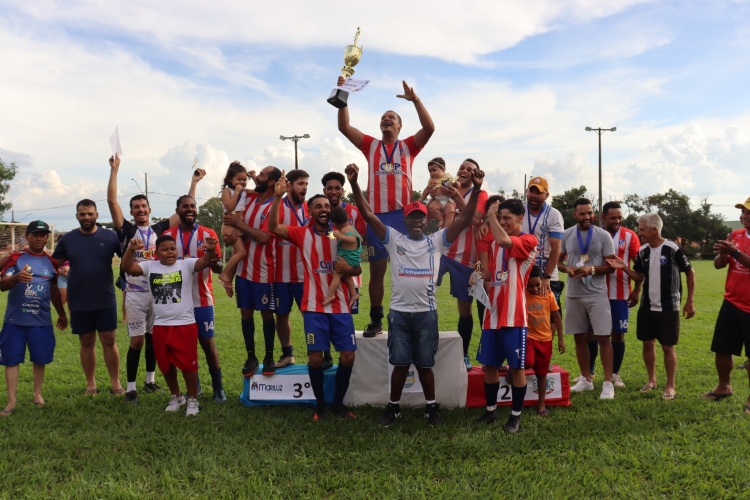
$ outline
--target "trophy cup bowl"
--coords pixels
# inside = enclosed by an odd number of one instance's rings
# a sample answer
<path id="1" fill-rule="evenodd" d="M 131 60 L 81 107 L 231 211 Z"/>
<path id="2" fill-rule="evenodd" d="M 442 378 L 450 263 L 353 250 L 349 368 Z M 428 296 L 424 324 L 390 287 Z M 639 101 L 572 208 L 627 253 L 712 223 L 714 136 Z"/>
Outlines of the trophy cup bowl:
<path id="1" fill-rule="evenodd" d="M 341 68 L 341 75 L 345 78 L 351 77 L 355 72 L 354 68 L 360 61 L 363 47 L 357 45 L 357 41 L 360 35 L 360 29 L 358 28 L 354 41 L 354 44 L 346 46 L 344 54 L 344 61 L 345 65 Z M 337 108 L 342 108 L 347 106 L 349 92 L 339 89 L 334 89 L 327 100 L 330 104 Z"/>

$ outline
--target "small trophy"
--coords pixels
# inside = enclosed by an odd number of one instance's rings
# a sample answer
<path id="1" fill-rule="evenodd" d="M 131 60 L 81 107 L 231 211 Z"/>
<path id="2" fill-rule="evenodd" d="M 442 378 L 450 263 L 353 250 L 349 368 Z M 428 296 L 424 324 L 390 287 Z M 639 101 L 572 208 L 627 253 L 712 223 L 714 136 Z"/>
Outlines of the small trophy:
<path id="1" fill-rule="evenodd" d="M 363 46 L 357 46 L 358 39 L 360 35 L 360 29 L 358 26 L 353 45 L 349 45 L 345 48 L 344 57 L 345 65 L 341 68 L 341 73 L 344 78 L 351 77 L 355 71 L 353 67 L 359 63 L 362 54 Z M 327 100 L 330 104 L 337 108 L 341 108 L 346 107 L 349 94 L 349 92 L 341 89 L 334 89 Z"/>
<path id="2" fill-rule="evenodd" d="M 199 160 L 197 159 L 199 158 L 195 158 L 194 161 L 193 165 L 194 171 L 194 175 L 196 176 L 200 175 L 200 174 L 197 168 L 196 169 Z"/>

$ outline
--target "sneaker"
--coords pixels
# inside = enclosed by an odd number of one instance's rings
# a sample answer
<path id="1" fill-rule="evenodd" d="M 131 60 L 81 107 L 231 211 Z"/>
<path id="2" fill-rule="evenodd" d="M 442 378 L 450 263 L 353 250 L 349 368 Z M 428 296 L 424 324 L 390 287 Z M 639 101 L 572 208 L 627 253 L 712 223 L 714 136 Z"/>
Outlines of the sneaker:
<path id="1" fill-rule="evenodd" d="M 333 360 L 331 354 L 330 356 L 330 351 L 326 351 L 327 355 L 324 355 L 324 357 L 321 366 L 321 370 L 325 371 L 333 367 Z"/>
<path id="2" fill-rule="evenodd" d="M 352 419 L 356 418 L 354 414 L 342 403 L 335 403 L 331 405 L 330 410 L 331 413 L 345 420 Z"/>
<path id="3" fill-rule="evenodd" d="M 324 419 L 326 415 L 326 404 L 324 403 L 318 403 L 314 414 L 314 421 L 319 421 Z"/>
<path id="4" fill-rule="evenodd" d="M 472 425 L 491 424 L 497 422 L 498 418 L 496 409 L 491 411 L 487 411 L 480 417 L 472 422 Z"/>
<path id="5" fill-rule="evenodd" d="M 126 393 L 124 397 L 124 401 L 126 402 L 130 402 L 134 404 L 138 404 L 138 399 L 137 392 L 134 390 L 126 392 Z"/>
<path id="6" fill-rule="evenodd" d="M 580 377 L 579 381 L 573 386 L 570 389 L 571 392 L 581 392 L 594 390 L 594 386 L 593 381 L 587 381 L 585 377 Z"/>
<path id="7" fill-rule="evenodd" d="M 574 383 L 580 382 L 580 380 L 585 380 L 585 378 L 582 374 L 572 380 L 573 384 Z M 596 376 L 593 372 L 591 375 L 591 380 L 592 382 L 596 380 Z"/>
<path id="8" fill-rule="evenodd" d="M 520 415 L 516 416 L 511 414 L 504 428 L 505 432 L 510 434 L 514 434 L 519 432 L 520 428 Z"/>
<path id="9" fill-rule="evenodd" d="M 275 368 L 281 368 L 295 364 L 295 358 L 292 356 L 286 355 L 282 355 L 279 359 L 279 361 L 275 363 Z"/>
<path id="10" fill-rule="evenodd" d="M 269 376 L 274 375 L 276 367 L 275 363 L 272 357 L 268 356 L 263 361 L 262 375 Z"/>
<path id="11" fill-rule="evenodd" d="M 615 395 L 614 385 L 610 382 L 605 381 L 602 386 L 602 391 L 600 395 L 600 399 L 614 399 Z M 593 389 L 593 383 L 592 386 Z"/>
<path id="12" fill-rule="evenodd" d="M 223 389 L 221 390 L 215 390 L 213 394 L 213 399 L 216 403 L 220 403 L 228 401 L 227 400 L 227 398 Z"/>
<path id="13" fill-rule="evenodd" d="M 471 370 L 472 366 L 470 359 L 468 356 L 464 356 L 464 361 L 467 372 Z"/>
<path id="14" fill-rule="evenodd" d="M 439 403 L 426 404 L 424 416 L 428 419 L 428 423 L 431 427 L 434 426 L 442 425 L 444 422 L 440 416 L 438 411 L 439 409 Z"/>
<path id="15" fill-rule="evenodd" d="M 383 334 L 382 321 L 377 323 L 369 323 L 363 332 L 363 337 L 368 338 L 372 338 L 379 334 Z"/>
<path id="16" fill-rule="evenodd" d="M 615 387 L 624 388 L 625 386 L 624 382 L 620 378 L 619 374 L 613 374 L 612 377 L 612 382 L 614 386 Z"/>
<path id="17" fill-rule="evenodd" d="M 170 397 L 169 403 L 165 410 L 169 412 L 174 412 L 178 411 L 178 409 L 186 404 L 186 399 L 182 395 L 178 396 L 172 394 Z"/>
<path id="18" fill-rule="evenodd" d="M 242 373 L 244 377 L 249 377 L 255 374 L 259 367 L 259 363 L 257 358 L 253 356 L 252 358 L 247 358 L 247 359 L 242 369 Z"/>
<path id="19" fill-rule="evenodd" d="M 143 389 L 145 392 L 150 393 L 162 393 L 163 391 L 160 386 L 159 387 L 156 383 L 152 382 L 153 383 L 145 383 Z"/>
<path id="20" fill-rule="evenodd" d="M 195 398 L 188 398 L 187 403 L 186 417 L 187 416 L 194 416 L 198 414 L 199 412 L 199 404 L 197 399 Z"/>
<path id="21" fill-rule="evenodd" d="M 379 425 L 386 428 L 390 426 L 394 422 L 396 418 L 400 417 L 400 405 L 398 404 L 389 403 L 382 417 L 378 422 Z"/>
<path id="22" fill-rule="evenodd" d="M 735 366 L 735 369 L 741 370 L 745 370 L 748 368 L 748 364 L 750 361 L 750 360 L 747 360 L 743 363 L 739 364 Z"/>

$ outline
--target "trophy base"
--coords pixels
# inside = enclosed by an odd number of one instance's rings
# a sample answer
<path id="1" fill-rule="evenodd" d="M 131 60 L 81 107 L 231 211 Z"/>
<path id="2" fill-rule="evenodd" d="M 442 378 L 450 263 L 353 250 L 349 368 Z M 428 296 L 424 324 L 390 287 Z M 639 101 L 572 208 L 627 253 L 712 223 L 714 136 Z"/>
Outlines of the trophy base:
<path id="1" fill-rule="evenodd" d="M 329 103 L 333 106 L 337 108 L 342 108 L 347 107 L 348 103 L 347 104 L 349 92 L 339 89 L 333 89 L 327 101 Z"/>

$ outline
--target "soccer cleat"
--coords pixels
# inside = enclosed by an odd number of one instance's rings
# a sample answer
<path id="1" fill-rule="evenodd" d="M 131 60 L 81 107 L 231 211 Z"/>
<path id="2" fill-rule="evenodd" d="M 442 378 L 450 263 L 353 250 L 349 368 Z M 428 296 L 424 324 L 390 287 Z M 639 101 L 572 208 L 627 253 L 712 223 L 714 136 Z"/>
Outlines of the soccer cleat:
<path id="1" fill-rule="evenodd" d="M 488 424 L 492 424 L 497 422 L 498 418 L 496 409 L 491 411 L 487 411 L 480 417 L 472 422 L 472 425 Z"/>
<path id="2" fill-rule="evenodd" d="M 372 338 L 379 334 L 383 334 L 382 321 L 377 323 L 369 323 L 363 332 L 363 337 L 368 338 Z"/>
<path id="3" fill-rule="evenodd" d="M 286 355 L 282 355 L 279 360 L 279 361 L 275 363 L 275 368 L 281 368 L 295 364 L 295 358 L 292 356 Z"/>
<path id="4" fill-rule="evenodd" d="M 252 376 L 257 371 L 259 367 L 259 363 L 257 358 L 253 356 L 252 358 L 247 358 L 247 359 L 242 369 L 243 376 L 248 377 Z"/>
<path id="5" fill-rule="evenodd" d="M 126 393 L 124 397 L 124 401 L 126 402 L 130 402 L 134 404 L 138 404 L 138 399 L 137 392 L 134 390 L 126 392 Z"/>
<path id="6" fill-rule="evenodd" d="M 615 395 L 614 385 L 610 382 L 605 381 L 602 386 L 602 391 L 600 395 L 600 399 L 614 399 Z"/>
<path id="7" fill-rule="evenodd" d="M 389 403 L 382 417 L 378 422 L 379 425 L 386 428 L 394 422 L 396 418 L 400 417 L 400 404 Z"/>
<path id="8" fill-rule="evenodd" d="M 505 432 L 510 434 L 514 434 L 519 432 L 520 428 L 520 415 L 516 416 L 511 414 L 504 428 Z"/>
<path id="9" fill-rule="evenodd" d="M 268 356 L 263 361 L 262 375 L 269 376 L 274 375 L 276 367 L 272 357 Z"/>
<path id="10" fill-rule="evenodd" d="M 331 413 L 345 420 L 352 419 L 356 418 L 354 414 L 342 403 L 335 403 L 331 405 L 330 410 Z"/>
<path id="11" fill-rule="evenodd" d="M 614 386 L 615 387 L 624 388 L 625 386 L 624 382 L 620 378 L 619 374 L 613 374 L 612 377 L 612 382 Z"/>
<path id="12" fill-rule="evenodd" d="M 156 383 L 152 382 L 153 383 L 145 383 L 143 389 L 145 392 L 150 393 L 162 393 L 163 391 L 160 386 L 159 387 Z"/>
<path id="13" fill-rule="evenodd" d="M 465 356 L 464 358 L 464 362 L 467 372 L 471 370 L 472 366 L 470 359 L 468 356 Z"/>
<path id="14" fill-rule="evenodd" d="M 182 395 L 178 396 L 172 394 L 170 397 L 169 403 L 165 410 L 169 412 L 174 412 L 178 411 L 178 409 L 186 404 L 186 399 Z"/>
<path id="15" fill-rule="evenodd" d="M 314 421 L 320 421 L 324 419 L 325 419 L 327 409 L 326 407 L 326 403 L 324 402 L 322 403 L 318 403 L 314 414 Z"/>
<path id="16" fill-rule="evenodd" d="M 331 354 L 330 356 L 330 351 L 323 351 L 325 352 L 321 367 L 322 370 L 325 371 L 333 367 L 333 360 Z"/>
<path id="17" fill-rule="evenodd" d="M 213 399 L 216 403 L 220 403 L 228 401 L 227 400 L 227 398 L 223 389 L 221 390 L 214 390 L 213 395 Z"/>
<path id="18" fill-rule="evenodd" d="M 424 416 L 428 419 L 428 423 L 431 427 L 434 426 L 442 425 L 444 422 L 439 414 L 439 403 L 426 404 Z"/>
<path id="19" fill-rule="evenodd" d="M 186 417 L 187 416 L 194 416 L 198 414 L 199 412 L 199 404 L 197 399 L 195 398 L 188 398 L 187 403 Z"/>
<path id="20" fill-rule="evenodd" d="M 570 389 L 571 392 L 581 392 L 594 390 L 594 386 L 593 382 L 587 381 L 585 377 L 581 377 L 578 382 L 573 386 Z"/>

